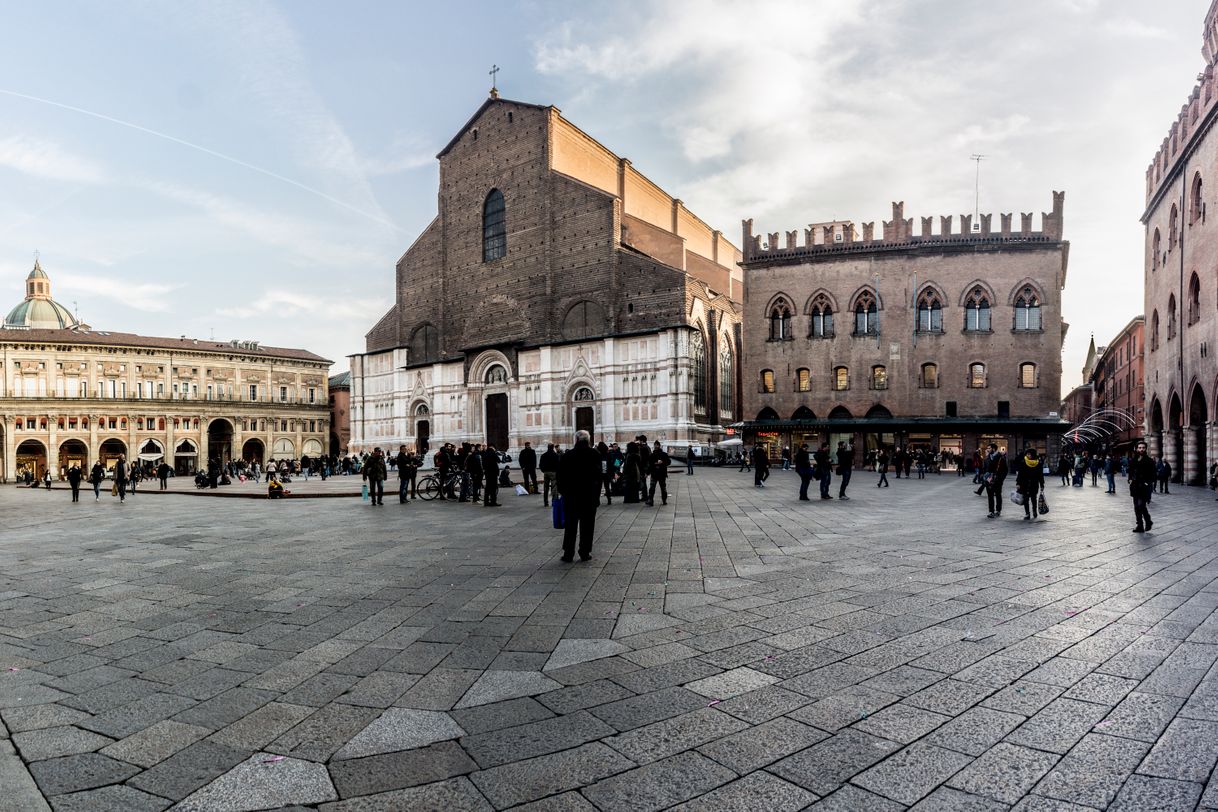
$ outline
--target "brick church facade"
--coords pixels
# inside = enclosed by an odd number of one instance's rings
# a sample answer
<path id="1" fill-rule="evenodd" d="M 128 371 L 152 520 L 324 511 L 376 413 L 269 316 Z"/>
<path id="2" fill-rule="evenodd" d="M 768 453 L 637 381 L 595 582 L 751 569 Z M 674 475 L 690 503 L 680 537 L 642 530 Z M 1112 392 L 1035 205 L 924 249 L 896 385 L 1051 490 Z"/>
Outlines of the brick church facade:
<path id="1" fill-rule="evenodd" d="M 893 217 L 877 232 L 874 223 L 831 222 L 781 234 L 754 235 L 752 220 L 744 221 L 745 310 L 744 440 L 767 445 L 775 458 L 780 447 L 846 440 L 854 444 L 858 464 L 880 446 L 900 446 L 969 455 L 990 441 L 1015 452 L 1027 445 L 1055 454 L 1066 424 L 1060 419 L 1061 349 L 1067 326 L 1061 318 L 1061 293 L 1066 281 L 1069 244 L 1063 240 L 1064 193 L 1054 193 L 1051 211 L 1042 214 L 1040 230 L 1033 230 L 1033 214 L 1002 214 L 997 224 L 989 214 L 961 216 L 957 230 L 953 217 L 922 217 L 918 231 L 900 203 L 893 203 Z"/>
<path id="2" fill-rule="evenodd" d="M 491 442 L 501 450 L 518 450 L 525 441 L 570 443 L 575 430 L 586 427 L 596 439 L 624 441 L 640 434 L 670 442 L 704 444 L 724 438 L 724 427 L 739 419 L 741 254 L 731 243 L 619 157 L 563 118 L 558 108 L 505 100 L 493 94 L 440 153 L 439 213 L 396 264 L 396 302 L 366 336 L 366 352 L 351 356 L 351 451 L 404 444 L 426 448 L 441 442 Z"/>
<path id="3" fill-rule="evenodd" d="M 1218 4 L 1213 3 L 1205 19 L 1202 53 L 1206 62 L 1197 82 L 1146 173 L 1145 246 L 1144 266 L 1145 316 L 1144 372 L 1146 437 L 1151 455 L 1168 460 L 1176 480 L 1199 485 L 1207 480 L 1209 466 L 1218 461 L 1215 415 L 1218 386 L 1218 224 L 1208 224 L 1207 201 L 1218 172 L 1218 134 L 1213 127 L 1218 114 Z"/>

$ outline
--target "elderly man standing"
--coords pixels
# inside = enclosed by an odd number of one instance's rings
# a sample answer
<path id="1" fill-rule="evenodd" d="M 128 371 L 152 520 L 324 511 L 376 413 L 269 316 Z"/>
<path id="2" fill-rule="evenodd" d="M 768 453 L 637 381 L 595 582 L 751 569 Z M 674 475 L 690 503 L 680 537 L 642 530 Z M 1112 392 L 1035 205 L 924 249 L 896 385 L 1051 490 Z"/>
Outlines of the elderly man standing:
<path id="1" fill-rule="evenodd" d="M 589 432 L 581 430 L 576 433 L 575 447 L 567 451 L 561 458 L 558 474 L 558 487 L 563 499 L 565 519 L 562 562 L 572 562 L 574 557 L 577 527 L 579 535 L 579 555 L 582 562 L 590 559 L 601 486 L 601 456 L 591 445 Z"/>

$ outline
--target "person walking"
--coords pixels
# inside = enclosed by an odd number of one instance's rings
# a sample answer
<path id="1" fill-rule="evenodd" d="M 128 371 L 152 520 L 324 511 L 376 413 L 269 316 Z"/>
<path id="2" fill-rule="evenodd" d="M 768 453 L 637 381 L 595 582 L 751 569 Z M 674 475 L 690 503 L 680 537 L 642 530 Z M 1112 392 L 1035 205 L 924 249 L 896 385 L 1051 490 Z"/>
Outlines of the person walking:
<path id="1" fill-rule="evenodd" d="M 551 495 L 557 496 L 557 475 L 560 459 L 553 443 L 548 443 L 546 451 L 540 456 L 539 467 L 543 476 L 543 506 L 549 507 Z M 608 490 L 605 495 L 609 496 Z"/>
<path id="2" fill-rule="evenodd" d="M 1145 440 L 1136 443 L 1134 458 L 1129 465 L 1129 483 L 1130 493 L 1133 500 L 1136 524 L 1132 531 L 1138 533 L 1151 531 L 1153 524 L 1148 506 L 1157 479 L 1156 464 L 1146 453 L 1147 447 Z"/>
<path id="3" fill-rule="evenodd" d="M 636 439 L 636 446 L 639 459 L 639 481 L 640 499 L 646 502 L 648 495 L 648 486 L 647 479 L 650 473 L 650 449 L 645 435 L 639 435 Z"/>
<path id="4" fill-rule="evenodd" d="M 854 451 L 852 445 L 848 447 L 846 441 L 839 441 L 836 454 L 837 468 L 839 479 L 839 500 L 849 500 L 846 491 L 851 478 L 854 461 Z"/>
<path id="5" fill-rule="evenodd" d="M 1042 462 L 1034 448 L 1028 448 L 1018 464 L 1016 472 L 1016 489 L 1024 498 L 1025 521 L 1034 520 L 1038 515 L 1038 498 L 1044 487 L 1044 478 Z"/>
<path id="6" fill-rule="evenodd" d="M 889 487 L 887 476 L 889 461 L 889 456 L 886 448 L 881 447 L 876 459 L 876 463 L 879 474 L 879 478 L 877 482 L 877 487 Z"/>
<path id="7" fill-rule="evenodd" d="M 46 490 L 51 491 L 52 477 L 49 469 L 44 471 L 43 478 L 43 483 Z"/>
<path id="8" fill-rule="evenodd" d="M 654 506 L 654 497 L 657 484 L 661 490 L 662 504 L 666 505 L 668 496 L 666 483 L 668 474 L 668 468 L 671 463 L 671 457 L 662 449 L 660 440 L 656 440 L 649 458 L 651 481 L 647 502 L 647 506 Z"/>
<path id="9" fill-rule="evenodd" d="M 755 487 L 760 488 L 765 488 L 764 482 L 769 477 L 769 456 L 767 448 L 763 444 L 759 443 L 754 446 L 752 453 L 752 464 L 754 469 Z"/>
<path id="10" fill-rule="evenodd" d="M 167 490 L 167 482 L 171 469 L 165 461 L 162 461 L 159 465 L 157 469 L 158 478 L 160 483 L 160 490 Z"/>
<path id="11" fill-rule="evenodd" d="M 687 449 L 685 458 L 687 470 L 687 476 L 694 475 L 694 465 L 695 457 L 694 448 L 691 444 Z"/>
<path id="12" fill-rule="evenodd" d="M 116 486 L 120 500 L 120 504 L 125 502 L 128 477 L 128 466 L 125 460 L 125 456 L 120 454 L 114 466 L 114 477 Z"/>
<path id="13" fill-rule="evenodd" d="M 1170 493 L 1169 488 L 1169 484 L 1172 474 L 1172 468 L 1169 462 L 1164 458 L 1160 462 L 1157 468 L 1158 488 L 1159 492 L 1165 494 Z"/>
<path id="14" fill-rule="evenodd" d="M 399 446 L 399 451 L 395 459 L 395 465 L 399 479 L 399 503 L 404 504 L 408 501 L 407 492 L 409 480 L 407 478 L 407 469 L 411 460 L 411 456 L 407 450 L 407 446 L 403 444 Z"/>
<path id="15" fill-rule="evenodd" d="M 807 443 L 801 443 L 794 457 L 795 470 L 800 478 L 799 501 L 810 501 L 808 494 L 808 489 L 813 476 L 812 462 Z"/>
<path id="16" fill-rule="evenodd" d="M 622 464 L 623 502 L 628 503 L 637 503 L 640 498 L 640 488 L 639 484 L 641 476 L 641 461 L 637 442 L 627 443 L 626 455 Z M 561 475 L 561 466 L 559 486 L 562 486 Z"/>
<path id="17" fill-rule="evenodd" d="M 383 506 L 384 485 L 387 475 L 385 459 L 380 447 L 375 447 L 373 453 L 365 463 L 362 473 L 362 478 L 368 482 L 370 501 L 372 506 Z"/>
<path id="18" fill-rule="evenodd" d="M 1105 455 L 1103 467 L 1107 485 L 1106 494 L 1115 494 L 1115 476 L 1117 464 L 1112 453 Z"/>
<path id="19" fill-rule="evenodd" d="M 488 443 L 482 454 L 483 475 L 485 482 L 485 488 L 483 498 L 483 507 L 497 507 L 501 505 L 496 501 L 499 488 L 499 456 L 494 446 Z"/>
<path id="20" fill-rule="evenodd" d="M 475 503 L 481 502 L 484 486 L 485 473 L 483 466 L 483 458 L 484 450 L 481 443 L 477 443 L 467 458 L 465 463 L 470 485 L 470 500 Z"/>
<path id="21" fill-rule="evenodd" d="M 79 495 L 80 485 L 82 478 L 82 472 L 78 465 L 74 463 L 67 471 L 67 479 L 72 491 L 72 502 L 79 503 Z"/>
<path id="22" fill-rule="evenodd" d="M 538 489 L 536 473 L 537 467 L 537 453 L 532 447 L 530 442 L 526 441 L 518 456 L 517 460 L 520 467 L 523 484 L 529 494 L 536 494 Z"/>
<path id="23" fill-rule="evenodd" d="M 558 485 L 562 496 L 565 519 L 562 562 L 573 563 L 576 547 L 576 537 L 578 532 L 578 552 L 581 561 L 588 561 L 591 557 L 596 515 L 601 487 L 601 455 L 591 447 L 589 432 L 580 429 L 576 434 L 575 446 L 561 457 L 558 474 Z M 637 447 L 633 456 L 638 458 Z"/>
<path id="24" fill-rule="evenodd" d="M 140 463 L 137 461 L 129 466 L 128 491 L 128 496 L 133 498 L 135 494 L 137 485 L 141 478 L 142 474 Z"/>
<path id="25" fill-rule="evenodd" d="M 742 472 L 751 471 L 751 452 L 747 452 L 742 449 L 740 455 L 740 466 L 738 472 Z"/>
<path id="26" fill-rule="evenodd" d="M 833 498 L 829 492 L 832 473 L 830 452 L 828 442 L 823 442 L 814 455 L 817 476 L 819 480 L 820 496 L 821 500 L 828 500 Z"/>
<path id="27" fill-rule="evenodd" d="M 790 446 L 784 446 L 780 454 L 781 462 L 781 470 L 785 471 L 790 470 L 792 457 Z"/>
<path id="28" fill-rule="evenodd" d="M 1009 470 L 1006 458 L 995 443 L 990 443 L 985 465 L 985 472 L 983 479 L 985 485 L 989 510 L 987 518 L 999 518 L 1002 510 L 1002 489 Z"/>
<path id="29" fill-rule="evenodd" d="M 595 447 L 601 458 L 601 480 L 607 505 L 611 505 L 615 472 L 617 463 L 611 449 L 602 441 Z"/>
<path id="30" fill-rule="evenodd" d="M 105 467 L 99 461 L 95 463 L 90 472 L 89 480 L 94 487 L 95 495 L 95 501 L 99 501 L 100 497 L 100 491 L 101 483 L 106 479 Z"/>

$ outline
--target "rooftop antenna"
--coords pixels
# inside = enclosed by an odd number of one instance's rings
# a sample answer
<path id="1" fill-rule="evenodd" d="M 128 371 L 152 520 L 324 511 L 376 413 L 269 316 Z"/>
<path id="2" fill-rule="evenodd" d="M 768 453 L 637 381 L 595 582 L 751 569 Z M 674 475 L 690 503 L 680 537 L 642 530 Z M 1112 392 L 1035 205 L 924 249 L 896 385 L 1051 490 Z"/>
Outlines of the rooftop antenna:
<path id="1" fill-rule="evenodd" d="M 981 161 L 987 157 L 985 154 L 974 154 L 970 156 L 970 160 L 974 161 L 976 165 L 975 178 L 975 204 L 974 217 L 972 223 L 972 231 L 976 232 L 980 230 L 979 199 L 979 181 Z"/>

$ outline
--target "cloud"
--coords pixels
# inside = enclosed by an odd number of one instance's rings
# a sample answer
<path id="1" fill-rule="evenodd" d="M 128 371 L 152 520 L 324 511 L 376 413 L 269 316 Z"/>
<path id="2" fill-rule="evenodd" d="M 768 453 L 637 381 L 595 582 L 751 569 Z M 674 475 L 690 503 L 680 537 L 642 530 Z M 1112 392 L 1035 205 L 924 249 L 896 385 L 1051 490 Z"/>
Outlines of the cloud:
<path id="1" fill-rule="evenodd" d="M 68 150 L 53 141 L 26 135 L 14 135 L 0 140 L 0 165 L 34 177 L 85 184 L 99 184 L 109 181 L 109 175 L 105 168 L 91 160 Z"/>
<path id="2" fill-rule="evenodd" d="M 1105 33 L 1115 37 L 1137 39 L 1169 39 L 1169 33 L 1163 28 L 1149 25 L 1143 21 L 1128 17 L 1111 19 L 1104 22 L 1102 28 Z"/>
<path id="3" fill-rule="evenodd" d="M 216 313 L 222 316 L 245 319 L 254 318 L 298 319 L 305 316 L 326 321 L 354 321 L 358 324 L 371 324 L 375 317 L 387 308 L 388 304 L 379 300 L 358 300 L 347 297 L 336 299 L 298 292 L 275 289 L 267 289 L 256 295 L 249 296 L 247 304 L 217 309 Z"/>
<path id="4" fill-rule="evenodd" d="M 54 280 L 58 290 L 71 290 L 74 296 L 87 294 L 112 300 L 144 312 L 168 312 L 176 307 L 170 296 L 180 285 L 140 282 L 90 273 L 64 272 L 56 270 Z"/>
<path id="5" fill-rule="evenodd" d="M 212 57 L 237 75 L 237 86 L 254 104 L 249 114 L 271 124 L 286 136 L 288 147 L 297 165 L 318 170 L 328 182 L 341 188 L 340 196 L 383 222 L 392 222 L 376 198 L 351 138 L 308 79 L 311 66 L 290 19 L 272 4 L 225 2 L 217 0 L 198 12 L 181 6 L 178 11 L 186 15 L 185 26 L 195 36 L 204 35 Z"/>

